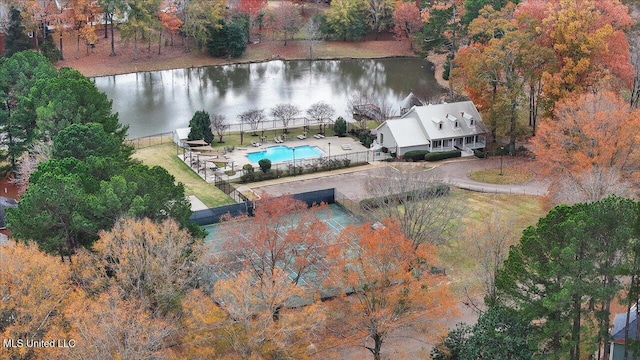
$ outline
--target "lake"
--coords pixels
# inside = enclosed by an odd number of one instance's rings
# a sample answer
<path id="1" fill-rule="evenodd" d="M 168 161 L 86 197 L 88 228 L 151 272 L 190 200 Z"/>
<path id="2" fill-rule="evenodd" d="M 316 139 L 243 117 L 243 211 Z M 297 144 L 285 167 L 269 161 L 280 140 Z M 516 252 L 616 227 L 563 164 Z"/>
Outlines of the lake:
<path id="1" fill-rule="evenodd" d="M 267 116 L 271 107 L 280 103 L 287 103 L 298 106 L 304 113 L 310 105 L 319 101 L 325 101 L 335 108 L 336 116 L 342 116 L 348 121 L 352 120 L 348 110 L 348 100 L 353 94 L 364 91 L 374 94 L 376 98 L 384 98 L 399 112 L 397 104 L 412 91 L 425 97 L 435 98 L 444 92 L 435 80 L 431 63 L 425 60 L 414 58 L 374 59 L 274 61 L 261 63 L 241 64 L 137 73 L 99 77 L 94 78 L 97 87 L 113 100 L 113 111 L 119 113 L 120 122 L 129 126 L 128 138 L 137 138 L 172 131 L 176 128 L 186 127 L 194 113 L 199 110 L 226 115 L 228 123 L 239 123 L 237 115 L 251 108 L 264 109 Z"/>

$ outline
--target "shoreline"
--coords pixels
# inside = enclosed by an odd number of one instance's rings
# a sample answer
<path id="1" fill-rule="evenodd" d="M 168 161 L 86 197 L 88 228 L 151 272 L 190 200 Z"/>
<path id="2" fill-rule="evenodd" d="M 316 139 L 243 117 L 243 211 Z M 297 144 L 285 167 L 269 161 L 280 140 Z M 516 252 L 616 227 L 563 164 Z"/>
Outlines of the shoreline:
<path id="1" fill-rule="evenodd" d="M 110 39 L 101 39 L 95 43 L 95 48 L 86 51 L 70 46 L 65 47 L 64 59 L 55 64 L 56 68 L 69 67 L 73 68 L 90 78 L 96 77 L 178 69 L 198 68 L 209 66 L 260 63 L 275 60 L 310 60 L 309 52 L 313 52 L 312 60 L 374 59 L 403 57 L 419 58 L 410 48 L 407 41 L 387 40 L 369 40 L 357 42 L 329 41 L 322 40 L 314 42 L 311 50 L 308 42 L 304 40 L 289 41 L 285 47 L 282 41 L 266 40 L 257 44 L 249 44 L 245 53 L 239 58 L 213 58 L 206 52 L 186 51 L 185 46 L 176 39 L 175 45 L 151 48 L 139 46 L 137 60 L 132 59 L 135 57 L 133 44 L 116 40 L 116 56 L 110 56 Z M 116 32 L 116 39 L 120 36 Z"/>
<path id="2" fill-rule="evenodd" d="M 354 57 L 350 56 L 342 57 L 335 57 L 321 58 L 319 57 L 311 59 L 302 57 L 298 58 L 268 58 L 251 60 L 245 61 L 208 64 L 195 65 L 187 67 L 162 67 L 150 69 L 129 71 L 130 72 L 115 72 L 93 75 L 84 75 L 90 78 L 103 77 L 122 75 L 150 72 L 184 69 L 193 69 L 214 66 L 242 65 L 245 64 L 256 64 L 274 61 L 301 61 L 305 60 L 314 61 L 327 61 L 373 59 L 390 59 L 413 58 L 419 58 L 418 56 L 396 55 L 390 55 L 388 56 L 364 57 Z M 428 57 L 423 59 L 433 64 L 433 62 Z M 442 86 L 439 80 L 438 83 Z"/>

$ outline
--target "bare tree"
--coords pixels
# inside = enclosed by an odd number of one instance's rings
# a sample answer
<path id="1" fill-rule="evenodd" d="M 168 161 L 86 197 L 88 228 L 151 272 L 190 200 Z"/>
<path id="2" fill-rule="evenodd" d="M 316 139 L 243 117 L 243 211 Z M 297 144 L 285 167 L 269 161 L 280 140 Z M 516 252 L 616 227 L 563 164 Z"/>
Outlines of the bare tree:
<path id="1" fill-rule="evenodd" d="M 322 101 L 320 101 L 311 105 L 307 112 L 308 116 L 314 121 L 320 124 L 320 131 L 324 132 L 325 121 L 329 120 L 333 117 L 335 113 L 335 109 L 330 105 Z"/>
<path id="2" fill-rule="evenodd" d="M 224 132 L 228 130 L 230 126 L 226 121 L 226 116 L 222 114 L 214 114 L 210 116 L 211 122 L 211 127 L 214 132 L 219 136 L 219 143 L 223 143 L 223 138 Z"/>
<path id="3" fill-rule="evenodd" d="M 292 38 L 299 31 L 303 24 L 299 9 L 294 3 L 282 1 L 279 6 L 273 10 L 274 14 L 274 28 L 281 33 L 284 41 L 284 46 L 287 46 L 287 38 Z"/>
<path id="4" fill-rule="evenodd" d="M 570 204 L 581 202 L 593 202 L 601 200 L 610 195 L 616 195 L 624 197 L 633 197 L 633 187 L 630 181 L 623 177 L 620 170 L 615 168 L 603 168 L 595 166 L 576 174 L 573 174 L 557 184 L 554 184 L 551 192 L 554 203 L 559 204 L 565 203 Z"/>
<path id="5" fill-rule="evenodd" d="M 287 104 L 277 104 L 270 110 L 270 115 L 277 119 L 281 121 L 285 129 L 285 133 L 287 132 L 287 128 L 290 122 L 297 116 L 301 113 L 301 109 L 295 105 Z"/>
<path id="6" fill-rule="evenodd" d="M 380 124 L 392 117 L 396 116 L 397 112 L 394 108 L 393 104 L 386 99 L 386 97 L 378 96 L 376 94 L 365 92 L 357 92 L 348 99 L 348 111 L 351 113 L 361 129 L 366 129 L 368 120 L 373 120 L 376 124 Z"/>
<path id="7" fill-rule="evenodd" d="M 306 26 L 306 40 L 308 44 L 309 48 L 309 59 L 313 61 L 313 45 L 315 41 L 321 39 L 322 35 L 318 22 L 311 18 L 308 22 Z"/>
<path id="8" fill-rule="evenodd" d="M 37 168 L 40 163 L 46 161 L 51 157 L 52 147 L 53 143 L 50 141 L 46 142 L 44 141 L 40 141 L 33 144 L 28 152 L 28 153 L 23 154 L 20 161 L 14 176 L 14 181 L 20 190 L 20 192 L 24 192 L 28 186 L 29 177 Z"/>
<path id="9" fill-rule="evenodd" d="M 242 123 L 248 124 L 253 132 L 253 135 L 257 135 L 256 131 L 261 123 L 265 120 L 264 109 L 251 109 L 241 113 L 238 117 Z"/>
<path id="10" fill-rule="evenodd" d="M 372 198 L 361 202 L 362 208 L 366 211 L 376 212 L 383 217 L 389 218 L 397 222 L 406 237 L 412 240 L 415 247 L 425 243 L 437 245 L 444 244 L 457 225 L 453 220 L 460 216 L 464 209 L 452 203 L 449 193 L 449 188 L 428 173 L 418 172 L 411 173 L 369 178 L 365 185 Z"/>
<path id="11" fill-rule="evenodd" d="M 514 220 L 511 218 L 505 218 L 494 209 L 494 210 L 481 227 L 475 227 L 467 229 L 466 238 L 470 240 L 469 254 L 477 261 L 477 269 L 476 273 L 482 280 L 484 287 L 485 296 L 495 300 L 497 295 L 495 281 L 498 271 L 508 256 L 509 246 L 517 242 L 517 235 L 514 231 Z"/>
<path id="12" fill-rule="evenodd" d="M 378 125 L 381 124 L 387 120 L 392 118 L 398 116 L 399 111 L 397 111 L 392 103 L 386 98 L 382 98 L 378 100 L 377 105 L 380 112 L 381 117 L 375 121 Z"/>

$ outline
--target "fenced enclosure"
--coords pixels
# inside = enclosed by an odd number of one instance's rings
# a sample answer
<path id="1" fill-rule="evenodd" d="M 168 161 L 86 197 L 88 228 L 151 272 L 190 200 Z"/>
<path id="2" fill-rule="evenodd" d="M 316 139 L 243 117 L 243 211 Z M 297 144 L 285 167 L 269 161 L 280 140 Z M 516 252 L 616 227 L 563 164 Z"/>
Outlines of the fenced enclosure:
<path id="1" fill-rule="evenodd" d="M 298 175 L 333 170 L 355 166 L 368 164 L 374 160 L 374 156 L 373 151 L 368 151 L 353 152 L 316 158 L 290 160 L 272 164 L 270 170 L 266 173 L 262 173 L 259 168 L 255 168 L 251 171 L 243 170 L 243 176 L 239 179 L 244 183 Z"/>
<path id="2" fill-rule="evenodd" d="M 173 132 L 167 132 L 165 133 L 157 134 L 144 137 L 137 138 L 131 139 L 125 139 L 125 144 L 129 145 L 136 149 L 144 148 L 161 144 L 173 142 Z"/>

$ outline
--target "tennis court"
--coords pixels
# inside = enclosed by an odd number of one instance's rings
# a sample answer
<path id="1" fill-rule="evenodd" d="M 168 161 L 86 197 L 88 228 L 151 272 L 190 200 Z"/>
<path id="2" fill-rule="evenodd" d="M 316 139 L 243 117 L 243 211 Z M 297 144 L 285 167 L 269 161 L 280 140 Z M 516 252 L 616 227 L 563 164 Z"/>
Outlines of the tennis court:
<path id="1" fill-rule="evenodd" d="M 308 286 L 318 289 L 323 287 L 319 284 L 328 270 L 328 265 L 324 259 L 326 248 L 335 244 L 341 231 L 349 224 L 361 224 L 360 220 L 350 212 L 340 205 L 334 203 L 327 206 L 317 212 L 316 217 L 324 223 L 329 230 L 314 249 L 307 249 L 303 243 L 294 251 L 305 252 L 310 257 L 321 259 L 305 270 L 303 275 L 299 277 L 298 284 L 302 286 Z M 230 277 L 232 273 L 240 270 L 247 258 L 261 256 L 254 252 L 234 252 L 226 249 L 225 245 L 237 238 L 237 231 L 228 231 L 224 228 L 231 226 L 237 229 L 247 225 L 243 223 L 252 221 L 252 219 L 228 223 L 221 223 L 202 226 L 208 232 L 205 241 L 214 257 L 222 261 L 216 261 L 214 268 L 214 280 Z M 287 272 L 292 280 L 299 274 L 292 263 L 278 265 Z M 283 227 L 278 235 L 282 241 L 288 229 L 295 225 L 300 216 L 292 214 L 293 219 L 288 227 Z M 250 241 L 247 235 L 243 241 Z"/>

